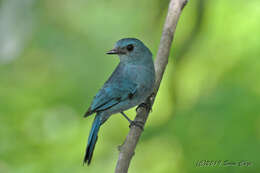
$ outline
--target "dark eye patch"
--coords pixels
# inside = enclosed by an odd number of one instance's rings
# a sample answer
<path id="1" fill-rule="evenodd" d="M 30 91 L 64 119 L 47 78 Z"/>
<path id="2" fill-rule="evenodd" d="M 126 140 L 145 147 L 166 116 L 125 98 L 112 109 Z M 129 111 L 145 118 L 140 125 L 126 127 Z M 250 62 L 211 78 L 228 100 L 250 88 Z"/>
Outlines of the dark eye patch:
<path id="1" fill-rule="evenodd" d="M 130 45 L 126 45 L 128 46 L 126 47 L 128 51 L 132 51 L 134 48 L 135 47 L 131 44 L 128 44 Z"/>

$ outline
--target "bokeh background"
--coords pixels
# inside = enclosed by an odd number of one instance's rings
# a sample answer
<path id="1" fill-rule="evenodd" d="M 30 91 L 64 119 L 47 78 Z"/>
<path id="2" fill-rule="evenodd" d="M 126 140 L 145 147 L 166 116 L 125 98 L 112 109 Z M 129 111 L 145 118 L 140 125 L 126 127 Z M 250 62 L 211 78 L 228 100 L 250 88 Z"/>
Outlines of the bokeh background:
<path id="1" fill-rule="evenodd" d="M 89 167 L 82 165 L 86 142 L 93 117 L 85 119 L 82 117 L 95 94 L 109 76 L 119 61 L 116 56 L 108 56 L 104 53 L 113 47 L 115 42 L 124 37 L 135 37 L 141 39 L 156 55 L 169 0 L 134 0 L 130 1 L 106 0 L 0 0 L 0 173 L 56 173 L 113 172 L 115 167 L 118 155 L 117 146 L 121 144 L 129 131 L 128 122 L 120 115 L 114 115 L 101 128 L 92 163 Z M 190 0 L 183 12 L 178 24 L 168 66 L 154 106 L 130 166 L 129 173 L 209 173 L 253 173 L 260 172 L 260 59 L 260 0 Z M 252 166 L 212 166 L 196 167 L 197 160 L 217 160 L 233 162 L 244 161 L 250 162 Z M 135 113 L 134 109 L 127 112 L 133 119 Z"/>

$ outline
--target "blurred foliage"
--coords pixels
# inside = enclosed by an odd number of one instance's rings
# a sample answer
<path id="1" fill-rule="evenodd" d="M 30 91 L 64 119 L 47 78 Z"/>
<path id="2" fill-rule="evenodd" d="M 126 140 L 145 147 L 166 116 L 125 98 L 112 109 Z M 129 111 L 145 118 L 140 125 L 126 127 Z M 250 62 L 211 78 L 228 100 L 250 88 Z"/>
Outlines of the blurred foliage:
<path id="1" fill-rule="evenodd" d="M 136 37 L 144 41 L 156 56 L 156 53 L 167 8 L 167 2 L 142 0 L 125 1 L 113 0 L 75 0 L 35 0 L 32 10 L 32 26 L 28 31 L 30 36 L 22 47 L 19 56 L 7 62 L 1 61 L 6 57 L 0 57 L 0 173 L 27 173 L 112 172 L 115 167 L 118 154 L 117 148 L 123 141 L 128 131 L 128 122 L 120 115 L 113 115 L 101 129 L 92 165 L 83 167 L 82 160 L 92 118 L 84 119 L 82 117 L 95 94 L 114 69 L 119 60 L 115 57 L 108 57 L 104 53 L 111 48 L 116 41 L 124 37 Z M 227 173 L 238 172 L 255 173 L 260 171 L 259 161 L 260 129 L 260 82 L 258 74 L 260 74 L 260 39 L 259 35 L 260 1 L 224 0 L 212 1 L 198 0 L 189 2 L 185 8 L 178 25 L 170 60 L 159 93 L 130 167 L 129 173 L 161 172 L 166 173 L 180 172 L 185 173 Z M 197 160 L 223 160 L 238 161 L 245 160 L 253 163 L 250 167 L 229 166 L 211 167 L 195 167 Z M 127 112 L 132 117 L 136 114 L 133 109 Z M 1 0 L 1 5 L 10 0 Z M 19 30 L 18 25 L 14 31 Z M 5 30 L 1 30 L 3 36 Z"/>

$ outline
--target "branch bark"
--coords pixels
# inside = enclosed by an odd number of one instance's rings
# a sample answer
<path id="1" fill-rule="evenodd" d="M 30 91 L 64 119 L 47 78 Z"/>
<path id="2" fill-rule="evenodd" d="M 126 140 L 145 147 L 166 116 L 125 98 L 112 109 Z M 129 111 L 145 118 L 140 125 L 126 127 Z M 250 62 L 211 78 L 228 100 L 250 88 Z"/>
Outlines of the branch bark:
<path id="1" fill-rule="evenodd" d="M 173 38 L 176 28 L 176 26 L 183 8 L 186 4 L 188 0 L 171 0 L 169 4 L 168 12 L 164 26 L 157 54 L 157 57 L 155 62 L 156 80 L 154 89 L 154 93 L 151 97 L 147 99 L 147 104 L 152 106 L 153 104 L 159 88 L 164 72 L 168 63 L 168 59 Z M 129 168 L 130 162 L 134 154 L 134 151 L 138 142 L 142 132 L 141 128 L 134 126 L 132 126 L 123 144 L 119 148 L 120 152 L 115 171 L 115 173 L 127 173 Z M 145 125 L 147 119 L 150 111 L 150 109 L 146 109 L 142 107 L 137 109 L 137 114 L 134 121 L 141 121 Z"/>

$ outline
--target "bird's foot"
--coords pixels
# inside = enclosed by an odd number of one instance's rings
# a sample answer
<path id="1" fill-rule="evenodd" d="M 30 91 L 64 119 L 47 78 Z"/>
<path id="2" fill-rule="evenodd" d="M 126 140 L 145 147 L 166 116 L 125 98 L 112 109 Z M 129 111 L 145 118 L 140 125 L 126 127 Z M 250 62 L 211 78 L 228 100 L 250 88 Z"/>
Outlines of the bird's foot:
<path id="1" fill-rule="evenodd" d="M 129 128 L 133 127 L 131 126 L 136 126 L 140 128 L 142 130 L 144 130 L 144 122 L 140 121 L 131 121 L 131 124 L 130 122 Z"/>
<path id="2" fill-rule="evenodd" d="M 152 105 L 151 104 L 146 102 L 147 103 L 142 103 L 139 105 L 138 106 L 136 109 L 136 111 L 140 108 L 142 107 L 146 109 L 148 111 L 152 111 L 152 106 L 151 108 Z"/>
<path id="3" fill-rule="evenodd" d="M 142 107 L 146 109 L 146 111 L 149 111 L 147 112 L 151 111 L 152 113 L 152 108 L 153 100 L 155 96 L 155 93 L 154 92 L 146 99 L 147 100 L 139 105 L 138 106 L 136 109 L 136 113 L 138 110 L 138 109 Z"/>

